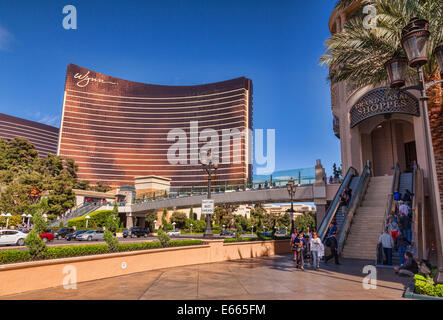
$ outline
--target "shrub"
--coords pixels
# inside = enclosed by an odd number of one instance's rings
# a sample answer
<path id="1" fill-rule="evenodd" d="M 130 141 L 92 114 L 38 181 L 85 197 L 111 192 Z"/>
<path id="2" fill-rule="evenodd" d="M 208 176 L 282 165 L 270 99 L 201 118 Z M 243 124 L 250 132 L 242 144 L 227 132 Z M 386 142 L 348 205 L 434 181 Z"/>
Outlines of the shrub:
<path id="1" fill-rule="evenodd" d="M 119 248 L 119 242 L 117 238 L 115 237 L 111 231 L 107 229 L 107 230 L 104 231 L 104 239 L 109 248 L 109 251 L 113 252 L 117 252 Z"/>
<path id="2" fill-rule="evenodd" d="M 170 240 L 170 238 L 164 231 L 160 230 L 159 229 L 158 235 L 158 239 L 162 246 L 163 247 L 165 247 Z"/>
<path id="3" fill-rule="evenodd" d="M 52 259 L 73 257 L 82 256 L 102 254 L 110 253 L 110 247 L 106 244 L 94 244 L 92 245 L 78 245 L 54 247 L 48 247 L 40 257 L 40 259 Z M 6 251 L 0 251 L 0 264 L 14 263 L 30 261 L 34 260 L 29 251 L 8 250 Z M 116 252 L 122 252 L 160 248 L 163 245 L 159 242 L 146 242 L 140 243 L 118 244 Z M 178 241 L 170 241 L 164 246 L 173 247 L 203 244 L 201 240 L 180 240 Z"/>
<path id="4" fill-rule="evenodd" d="M 60 221 L 59 226 L 59 228 L 63 228 L 64 226 L 63 221 Z"/>
<path id="5" fill-rule="evenodd" d="M 170 219 L 171 223 L 174 222 L 176 223 L 176 227 L 180 229 L 184 228 L 187 220 L 187 217 L 185 213 L 181 212 L 174 212 L 171 217 Z"/>
<path id="6" fill-rule="evenodd" d="M 42 257 L 46 249 L 46 244 L 44 243 L 35 229 L 34 229 L 29 232 L 25 239 L 25 245 L 28 247 L 29 253 L 32 259 L 38 259 Z"/>
<path id="7" fill-rule="evenodd" d="M 26 261 L 31 259 L 31 257 L 29 251 L 8 250 L 6 251 L 1 251 L 0 254 L 0 264 L 14 263 Z"/>
<path id="8" fill-rule="evenodd" d="M 69 220 L 67 225 L 68 227 L 72 227 L 74 226 L 78 228 L 82 228 L 86 227 L 86 221 L 85 217 L 89 215 L 90 217 L 88 224 L 88 228 L 89 227 L 99 228 L 105 226 L 108 217 L 113 215 L 113 211 L 111 210 L 100 210 L 89 214 Z"/>
<path id="9" fill-rule="evenodd" d="M 441 284 L 435 284 L 433 279 L 429 276 L 425 276 L 417 274 L 414 276 L 415 284 L 415 291 L 418 295 L 419 294 L 438 297 L 443 297 L 443 285 Z"/>

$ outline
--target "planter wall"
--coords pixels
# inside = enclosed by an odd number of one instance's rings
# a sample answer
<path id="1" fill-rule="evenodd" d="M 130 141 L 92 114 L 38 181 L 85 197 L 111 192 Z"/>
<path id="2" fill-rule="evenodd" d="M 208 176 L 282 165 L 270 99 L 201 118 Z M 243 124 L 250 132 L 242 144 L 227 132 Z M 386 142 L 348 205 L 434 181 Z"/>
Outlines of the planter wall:
<path id="1" fill-rule="evenodd" d="M 182 247 L 155 249 L 69 258 L 11 264 L 0 266 L 0 296 L 59 286 L 66 284 L 77 283 L 159 269 L 197 264 L 218 262 L 228 260 L 243 259 L 289 253 L 290 247 L 288 240 L 268 241 L 258 241 L 234 243 L 224 243 L 220 240 L 205 241 L 203 245 Z"/>

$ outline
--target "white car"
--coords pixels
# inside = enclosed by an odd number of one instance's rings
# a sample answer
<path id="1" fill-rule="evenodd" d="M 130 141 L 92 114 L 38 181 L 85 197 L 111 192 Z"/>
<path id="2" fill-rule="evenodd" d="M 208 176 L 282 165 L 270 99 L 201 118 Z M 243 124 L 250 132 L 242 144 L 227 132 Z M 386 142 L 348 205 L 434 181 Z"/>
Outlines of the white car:
<path id="1" fill-rule="evenodd" d="M 0 245 L 15 245 L 22 246 L 24 245 L 24 241 L 27 235 L 27 234 L 17 230 L 0 230 Z"/>
<path id="2" fill-rule="evenodd" d="M 176 231 L 171 231 L 166 234 L 169 236 L 178 236 L 180 235 L 180 231 L 174 230 Z"/>
<path id="3" fill-rule="evenodd" d="M 96 240 L 100 241 L 104 240 L 104 231 L 102 230 L 91 230 L 77 236 L 76 240 L 78 240 L 83 241 L 81 240 L 88 241 Z"/>

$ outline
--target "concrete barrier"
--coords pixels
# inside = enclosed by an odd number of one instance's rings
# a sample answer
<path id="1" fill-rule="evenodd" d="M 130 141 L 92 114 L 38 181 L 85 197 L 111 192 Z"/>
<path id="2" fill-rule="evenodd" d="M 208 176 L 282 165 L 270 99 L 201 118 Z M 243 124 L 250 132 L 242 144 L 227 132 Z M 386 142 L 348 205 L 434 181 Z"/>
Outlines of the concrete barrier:
<path id="1" fill-rule="evenodd" d="M 155 249 L 87 256 L 40 261 L 0 265 L 0 296 L 72 284 L 118 276 L 152 270 L 190 265 L 266 256 L 271 256 L 290 252 L 289 240 L 256 241 L 233 243 L 223 243 L 223 240 L 209 240 L 200 245 L 180 247 Z"/>

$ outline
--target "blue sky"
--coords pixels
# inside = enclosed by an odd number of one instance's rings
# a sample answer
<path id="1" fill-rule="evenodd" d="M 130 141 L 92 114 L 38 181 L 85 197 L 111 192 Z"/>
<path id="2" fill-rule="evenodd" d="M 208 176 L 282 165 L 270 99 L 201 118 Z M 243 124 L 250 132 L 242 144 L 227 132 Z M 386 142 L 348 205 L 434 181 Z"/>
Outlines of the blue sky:
<path id="1" fill-rule="evenodd" d="M 66 67 L 71 63 L 119 78 L 146 83 L 170 85 L 204 84 L 244 76 L 252 79 L 254 88 L 254 128 L 276 129 L 276 170 L 312 167 L 320 158 L 330 175 L 333 162 L 340 162 L 339 140 L 333 135 L 329 85 L 326 80 L 327 69 L 319 65 L 318 59 L 325 49 L 324 40 L 329 36 L 328 21 L 335 2 L 328 0 L 311 1 L 293 0 L 263 1 L 199 0 L 51 1 L 0 1 L 0 112 L 60 127 L 61 113 Z M 78 30 L 65 30 L 62 26 L 63 15 L 62 9 L 67 3 L 77 7 Z"/>

